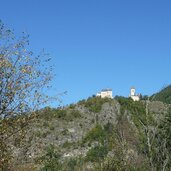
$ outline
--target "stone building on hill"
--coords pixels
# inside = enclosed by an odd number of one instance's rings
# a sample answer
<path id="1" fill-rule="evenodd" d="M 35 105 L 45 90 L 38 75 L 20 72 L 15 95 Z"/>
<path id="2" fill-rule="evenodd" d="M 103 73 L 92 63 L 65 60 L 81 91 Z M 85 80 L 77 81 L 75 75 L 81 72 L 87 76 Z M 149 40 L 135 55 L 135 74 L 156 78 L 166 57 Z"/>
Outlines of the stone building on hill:
<path id="1" fill-rule="evenodd" d="M 135 87 L 131 87 L 130 92 L 130 96 L 133 100 L 134 101 L 139 101 L 140 100 L 140 96 L 141 95 L 137 94 L 136 93 Z"/>
<path id="2" fill-rule="evenodd" d="M 113 94 L 112 96 L 113 92 L 112 94 L 112 89 L 102 89 L 100 93 L 99 91 L 96 95 L 97 97 L 106 98 L 113 98 Z"/>

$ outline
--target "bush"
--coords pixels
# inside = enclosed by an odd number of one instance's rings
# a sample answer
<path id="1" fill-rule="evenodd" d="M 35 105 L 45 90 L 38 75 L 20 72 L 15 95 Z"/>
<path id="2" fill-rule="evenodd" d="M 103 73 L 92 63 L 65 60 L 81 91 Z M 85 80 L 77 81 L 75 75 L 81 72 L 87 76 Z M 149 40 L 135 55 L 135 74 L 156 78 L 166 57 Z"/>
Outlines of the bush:
<path id="1" fill-rule="evenodd" d="M 78 102 L 79 105 L 84 105 L 87 109 L 88 107 L 89 111 L 96 113 L 100 112 L 102 108 L 102 105 L 107 102 L 111 102 L 113 100 L 108 98 L 95 97 L 91 97 L 86 100 L 83 100 Z"/>
<path id="2" fill-rule="evenodd" d="M 83 141 L 84 143 L 87 142 L 98 141 L 102 143 L 103 143 L 106 137 L 106 134 L 104 130 L 101 125 L 96 125 L 95 127 L 88 132 Z"/>
<path id="3" fill-rule="evenodd" d="M 93 148 L 88 151 L 86 157 L 86 161 L 97 162 L 98 162 L 104 159 L 105 157 L 108 153 L 107 147 L 105 146 L 97 146 Z"/>
<path id="4" fill-rule="evenodd" d="M 71 110 L 70 113 L 71 116 L 73 116 L 73 118 L 80 118 L 81 117 L 81 113 L 77 110 Z"/>
<path id="5" fill-rule="evenodd" d="M 73 147 L 77 144 L 74 142 L 70 142 L 66 141 L 62 146 L 64 148 L 70 149 L 68 148 Z"/>
<path id="6" fill-rule="evenodd" d="M 64 119 L 65 119 L 66 115 L 67 115 L 67 111 L 63 109 L 60 109 L 56 111 L 56 114 L 57 118 Z"/>
<path id="7" fill-rule="evenodd" d="M 52 145 L 51 145 L 47 148 L 46 153 L 46 154 L 40 158 L 41 163 L 42 161 L 43 167 L 42 166 L 41 171 L 52 171 L 61 170 L 62 166 L 62 165 L 60 161 L 59 162 L 60 156 L 56 151 L 54 146 Z"/>

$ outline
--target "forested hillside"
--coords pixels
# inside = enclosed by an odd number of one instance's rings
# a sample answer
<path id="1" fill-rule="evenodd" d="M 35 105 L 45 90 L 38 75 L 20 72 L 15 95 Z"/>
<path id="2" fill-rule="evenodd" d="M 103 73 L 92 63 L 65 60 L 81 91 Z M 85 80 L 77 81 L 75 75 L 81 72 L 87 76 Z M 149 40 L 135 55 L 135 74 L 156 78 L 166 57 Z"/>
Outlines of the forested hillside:
<path id="1" fill-rule="evenodd" d="M 159 92 L 155 94 L 150 98 L 152 98 L 157 101 L 162 101 L 164 103 L 171 104 L 171 85 L 168 86 L 164 88 Z"/>
<path id="2" fill-rule="evenodd" d="M 47 107 L 37 112 L 37 119 L 27 127 L 27 134 L 25 140 L 22 144 L 17 144 L 17 138 L 11 143 L 12 149 L 13 161 L 11 164 L 16 171 L 25 170 L 46 170 L 51 171 L 55 170 L 68 171 L 80 170 L 97 171 L 101 170 L 105 171 L 120 170 L 161 170 L 164 168 L 170 169 L 171 157 L 170 155 L 171 151 L 171 134 L 170 127 L 171 111 L 168 105 L 161 102 L 149 102 L 147 105 L 146 101 L 135 102 L 128 98 L 120 97 L 116 99 L 103 99 L 99 97 L 91 97 L 86 100 L 82 100 L 75 104 L 69 105 L 71 106 L 56 109 Z"/>

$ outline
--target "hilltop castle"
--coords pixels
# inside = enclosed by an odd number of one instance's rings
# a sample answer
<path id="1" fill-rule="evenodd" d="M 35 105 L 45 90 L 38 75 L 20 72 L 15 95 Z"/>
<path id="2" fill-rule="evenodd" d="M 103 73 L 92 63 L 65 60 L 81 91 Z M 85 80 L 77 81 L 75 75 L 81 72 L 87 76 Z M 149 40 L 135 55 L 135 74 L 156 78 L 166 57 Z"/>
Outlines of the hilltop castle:
<path id="1" fill-rule="evenodd" d="M 140 100 L 140 96 L 141 95 L 137 94 L 136 93 L 135 87 L 131 87 L 130 92 L 130 97 L 131 97 L 133 101 L 139 101 Z"/>
<path id="2" fill-rule="evenodd" d="M 102 89 L 100 93 L 99 91 L 96 95 L 97 97 L 106 98 L 113 98 L 112 91 L 112 89 Z"/>
<path id="3" fill-rule="evenodd" d="M 95 95 L 97 96 L 95 97 L 107 98 L 111 98 L 112 100 L 113 96 L 112 89 L 103 89 Z M 140 94 L 136 94 L 136 92 L 135 87 L 131 87 L 130 92 L 130 93 L 129 97 L 134 101 L 140 101 Z"/>

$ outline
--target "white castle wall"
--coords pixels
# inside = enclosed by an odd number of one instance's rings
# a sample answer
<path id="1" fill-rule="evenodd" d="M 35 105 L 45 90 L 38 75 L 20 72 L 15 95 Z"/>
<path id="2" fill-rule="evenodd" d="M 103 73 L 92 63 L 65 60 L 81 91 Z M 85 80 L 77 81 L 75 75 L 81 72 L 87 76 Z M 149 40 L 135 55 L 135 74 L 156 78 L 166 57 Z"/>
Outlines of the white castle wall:
<path id="1" fill-rule="evenodd" d="M 139 101 L 140 99 L 139 95 L 136 95 L 136 92 L 134 87 L 132 87 L 130 91 L 130 96 L 133 100 L 134 101 Z"/>
<path id="2" fill-rule="evenodd" d="M 100 91 L 102 92 L 97 93 L 97 95 L 95 96 L 100 96 L 102 98 L 113 98 L 112 91 L 113 90 L 109 90 L 108 89 L 104 90 Z"/>

